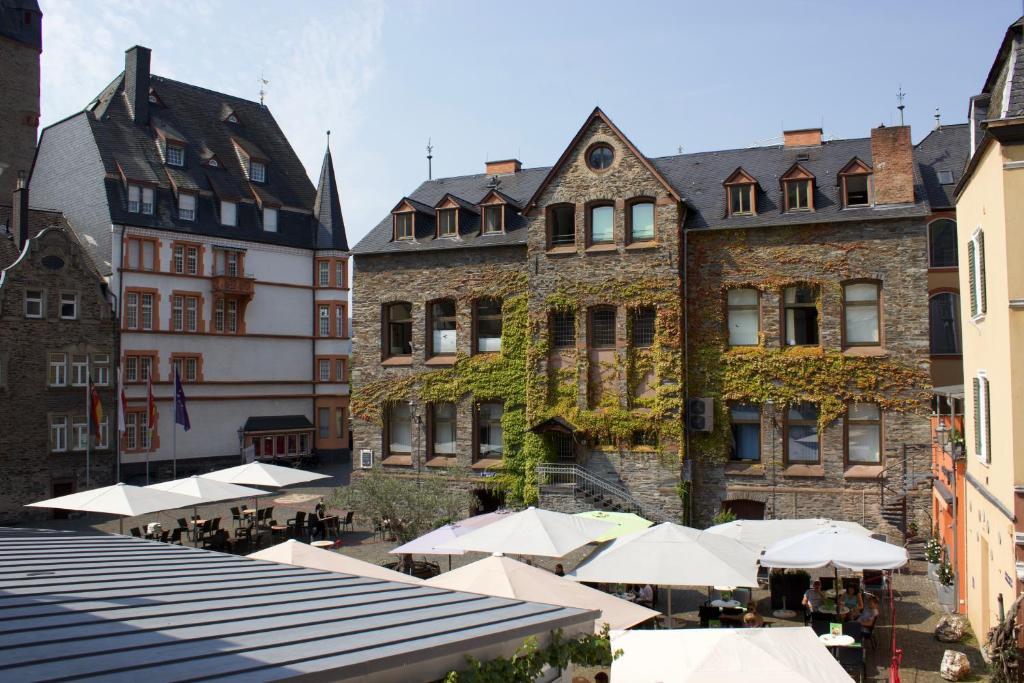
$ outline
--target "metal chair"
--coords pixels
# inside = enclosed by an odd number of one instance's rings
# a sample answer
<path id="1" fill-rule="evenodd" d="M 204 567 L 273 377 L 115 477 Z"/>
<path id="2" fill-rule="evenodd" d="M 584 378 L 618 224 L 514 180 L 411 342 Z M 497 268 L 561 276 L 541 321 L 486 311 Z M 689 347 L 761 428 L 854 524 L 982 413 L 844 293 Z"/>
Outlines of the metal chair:
<path id="1" fill-rule="evenodd" d="M 175 544 L 182 545 L 182 531 L 181 527 L 171 530 L 171 534 L 167 542 L 171 544 Z"/>
<path id="2" fill-rule="evenodd" d="M 294 518 L 286 520 L 286 524 L 289 529 L 289 534 L 294 537 L 306 535 L 306 513 L 303 511 L 297 511 Z"/>
<path id="3" fill-rule="evenodd" d="M 836 659 L 846 672 L 862 683 L 866 675 L 866 671 L 863 648 L 857 647 L 834 647 Z"/>
<path id="4" fill-rule="evenodd" d="M 139 538 L 142 538 L 143 536 L 139 527 L 131 527 L 130 532 L 131 536 Z"/>
<path id="5" fill-rule="evenodd" d="M 210 531 L 214 533 L 220 529 L 221 518 L 217 516 L 213 521 Z"/>
<path id="6" fill-rule="evenodd" d="M 853 637 L 856 642 L 860 643 L 863 638 L 863 632 L 861 624 L 856 621 L 848 621 L 843 623 L 842 628 L 843 635 L 847 635 Z"/>
<path id="7" fill-rule="evenodd" d="M 232 520 L 235 527 L 241 526 L 243 521 L 243 517 L 241 511 L 239 507 L 231 507 L 230 511 L 232 515 Z"/>
<path id="8" fill-rule="evenodd" d="M 351 511 L 347 511 L 345 518 L 341 522 L 340 526 L 342 531 L 344 531 L 347 525 L 349 532 L 354 531 L 354 511 L 349 510 Z"/>
<path id="9" fill-rule="evenodd" d="M 811 614 L 810 625 L 815 634 L 819 636 L 830 632 L 830 625 L 832 621 L 832 616 L 815 612 Z"/>

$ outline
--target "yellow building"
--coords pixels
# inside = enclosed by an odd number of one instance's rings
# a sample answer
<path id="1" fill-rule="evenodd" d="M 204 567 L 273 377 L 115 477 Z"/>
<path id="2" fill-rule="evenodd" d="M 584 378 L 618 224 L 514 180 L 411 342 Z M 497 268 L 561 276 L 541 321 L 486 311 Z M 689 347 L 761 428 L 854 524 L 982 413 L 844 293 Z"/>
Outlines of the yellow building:
<path id="1" fill-rule="evenodd" d="M 1008 608 L 1024 586 L 1017 539 L 1024 539 L 1024 456 L 1024 44 L 1021 19 L 1009 27 L 981 94 L 971 99 L 970 118 L 972 155 L 956 192 L 963 340 L 967 463 L 965 499 L 968 616 L 979 639 L 985 642 L 989 628 L 997 624 L 1004 607 Z"/>

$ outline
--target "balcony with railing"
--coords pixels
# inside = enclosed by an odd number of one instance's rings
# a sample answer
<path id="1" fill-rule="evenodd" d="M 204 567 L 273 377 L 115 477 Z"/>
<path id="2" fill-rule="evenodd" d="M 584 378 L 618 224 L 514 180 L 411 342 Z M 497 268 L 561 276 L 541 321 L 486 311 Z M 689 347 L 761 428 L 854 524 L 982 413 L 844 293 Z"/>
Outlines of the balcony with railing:
<path id="1" fill-rule="evenodd" d="M 254 293 L 255 277 L 250 273 L 243 273 L 237 270 L 229 269 L 215 269 L 212 278 L 212 290 L 215 295 L 229 296 L 251 301 Z"/>

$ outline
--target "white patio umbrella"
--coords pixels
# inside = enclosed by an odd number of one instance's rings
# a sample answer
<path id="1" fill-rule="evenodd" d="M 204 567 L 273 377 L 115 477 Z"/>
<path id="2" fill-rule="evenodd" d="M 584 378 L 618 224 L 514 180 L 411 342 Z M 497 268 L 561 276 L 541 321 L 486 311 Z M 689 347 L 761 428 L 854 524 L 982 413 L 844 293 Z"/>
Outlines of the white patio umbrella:
<path id="1" fill-rule="evenodd" d="M 858 523 L 832 520 L 820 518 L 805 519 L 747 520 L 738 520 L 710 527 L 707 532 L 733 538 L 742 542 L 760 547 L 762 551 L 775 542 L 807 532 L 830 526 L 841 528 L 855 534 L 867 537 L 871 535 L 870 531 Z"/>
<path id="2" fill-rule="evenodd" d="M 513 514 L 504 519 L 459 537 L 442 547 L 465 551 L 553 557 L 560 557 L 600 537 L 612 529 L 615 525 L 605 522 L 532 507 Z"/>
<path id="3" fill-rule="evenodd" d="M 568 580 L 541 568 L 530 566 L 507 557 L 494 555 L 426 580 L 427 585 L 461 591 L 585 609 L 599 609 L 603 615 L 595 621 L 595 632 L 600 632 L 605 622 L 613 629 L 625 629 L 657 616 L 658 612 Z"/>
<path id="4" fill-rule="evenodd" d="M 512 512 L 504 510 L 470 517 L 460 521 L 442 526 L 391 550 L 389 554 L 445 555 L 449 555 L 449 570 L 451 566 L 451 555 L 463 555 L 465 551 L 458 549 L 444 547 L 458 537 L 508 517 Z"/>
<path id="5" fill-rule="evenodd" d="M 28 507 L 34 507 L 96 512 L 120 515 L 120 531 L 123 535 L 123 517 L 132 517 L 155 512 L 192 506 L 196 499 L 179 493 L 163 491 L 120 483 L 113 485 L 75 493 L 29 504 Z"/>
<path id="6" fill-rule="evenodd" d="M 201 504 L 243 498 L 271 495 L 272 493 L 253 488 L 192 475 L 188 477 L 149 485 L 146 488 L 183 494 L 193 498 L 193 514 L 196 515 L 196 508 Z M 194 534 L 196 544 L 198 544 L 198 534 Z"/>
<path id="7" fill-rule="evenodd" d="M 651 584 L 670 587 L 723 585 L 747 587 L 757 587 L 757 560 L 759 549 L 732 539 L 667 522 L 616 539 L 606 546 L 596 551 L 567 576 L 580 581 L 603 583 Z M 668 615 L 671 620 L 671 589 L 668 593 Z"/>
<path id="8" fill-rule="evenodd" d="M 611 632 L 611 649 L 623 652 L 611 665 L 611 680 L 635 683 L 776 683 L 850 683 L 851 678 L 809 627 L 800 628 L 644 630 Z"/>
<path id="9" fill-rule="evenodd" d="M 871 538 L 834 525 L 824 527 L 775 542 L 766 549 L 760 563 L 767 567 L 805 569 L 831 566 L 859 571 L 864 569 L 889 570 L 904 566 L 910 559 L 905 548 Z"/>
<path id="10" fill-rule="evenodd" d="M 333 551 L 314 547 L 293 539 L 283 542 L 247 556 L 252 559 L 268 561 L 313 569 L 317 569 L 410 584 L 422 584 L 419 578 L 404 574 Z"/>
<path id="11" fill-rule="evenodd" d="M 277 489 L 287 486 L 326 478 L 330 476 L 304 470 L 263 463 L 257 461 L 250 463 L 223 469 L 200 475 L 200 477 L 217 481 L 250 486 L 261 486 Z M 258 514 L 258 501 L 254 500 L 254 504 Z M 257 528 L 257 538 L 260 532 Z"/>

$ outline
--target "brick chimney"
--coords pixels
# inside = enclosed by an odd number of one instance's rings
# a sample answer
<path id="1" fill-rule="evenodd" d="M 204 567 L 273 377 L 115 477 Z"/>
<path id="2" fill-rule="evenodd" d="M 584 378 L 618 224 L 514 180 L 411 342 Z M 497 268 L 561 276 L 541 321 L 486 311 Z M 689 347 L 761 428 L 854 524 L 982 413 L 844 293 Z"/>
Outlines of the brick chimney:
<path id="1" fill-rule="evenodd" d="M 125 52 L 124 93 L 131 110 L 133 121 L 144 125 L 148 123 L 149 113 L 149 90 L 151 49 L 136 45 Z"/>
<path id="2" fill-rule="evenodd" d="M 24 171 L 19 171 L 16 187 L 13 194 L 10 230 L 15 237 L 19 252 L 24 249 L 29 237 L 29 190 L 26 183 Z"/>
<path id="3" fill-rule="evenodd" d="M 820 146 L 822 143 L 822 134 L 823 132 L 821 128 L 811 128 L 783 131 L 784 145 L 785 148 L 794 147 Z"/>
<path id="4" fill-rule="evenodd" d="M 486 162 L 486 174 L 491 175 L 498 175 L 516 173 L 521 170 L 521 162 L 516 159 L 505 159 L 507 160 L 490 161 Z"/>
<path id="5" fill-rule="evenodd" d="M 913 159 L 910 126 L 899 126 L 887 127 L 881 126 L 871 130 L 871 146 L 873 173 L 874 199 L 876 205 L 897 204 L 911 204 L 915 201 L 914 188 Z"/>

